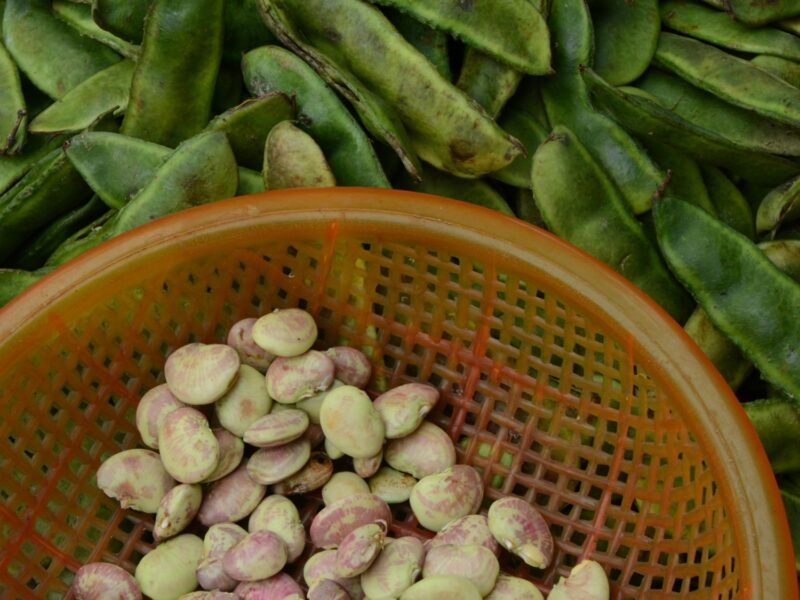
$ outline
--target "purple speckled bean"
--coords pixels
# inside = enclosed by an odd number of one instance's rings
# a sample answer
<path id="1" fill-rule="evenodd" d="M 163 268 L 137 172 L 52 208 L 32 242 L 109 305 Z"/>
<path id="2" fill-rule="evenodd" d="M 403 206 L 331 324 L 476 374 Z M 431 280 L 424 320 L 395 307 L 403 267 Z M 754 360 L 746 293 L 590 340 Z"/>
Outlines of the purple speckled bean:
<path id="1" fill-rule="evenodd" d="M 394 504 L 408 501 L 411 491 L 418 481 L 415 478 L 408 474 L 396 470 L 385 466 L 379 469 L 368 481 L 370 492 L 382 498 L 389 504 Z"/>
<path id="2" fill-rule="evenodd" d="M 83 565 L 76 573 L 72 585 L 71 590 L 76 600 L 142 600 L 142 595 L 135 578 L 122 568 L 112 564 L 99 562 Z"/>
<path id="3" fill-rule="evenodd" d="M 230 474 L 214 483 L 207 492 L 205 498 L 198 514 L 198 518 L 203 525 L 210 526 L 218 523 L 235 522 L 249 515 L 256 507 L 263 498 L 266 492 L 266 487 L 252 480 L 248 473 L 245 465 L 242 465 Z"/>
<path id="4" fill-rule="evenodd" d="M 210 483 L 216 481 L 229 474 L 239 466 L 242 460 L 244 453 L 244 444 L 241 439 L 223 428 L 216 428 L 212 430 L 218 443 L 220 451 L 220 457 L 216 468 L 202 483 Z"/>
<path id="5" fill-rule="evenodd" d="M 480 476 L 473 467 L 465 465 L 456 465 L 443 472 L 427 476 L 419 481 L 412 490 L 410 500 L 412 511 L 422 526 L 432 531 L 440 531 L 446 524 L 465 515 L 477 513 L 480 507 L 483 495 L 483 486 Z"/>
<path id="6" fill-rule="evenodd" d="M 324 352 L 334 362 L 335 368 L 335 377 L 344 384 L 354 386 L 362 389 L 366 387 L 370 379 L 372 368 L 371 363 L 364 353 L 354 348 L 346 346 L 337 346 L 328 349 Z"/>
<path id="7" fill-rule="evenodd" d="M 347 471 L 341 471 L 332 475 L 331 479 L 326 483 L 322 489 L 322 497 L 325 505 L 330 505 L 343 498 L 359 494 L 370 494 L 370 489 L 366 481 L 355 473 Z"/>
<path id="8" fill-rule="evenodd" d="M 299 356 L 276 358 L 270 366 L 266 374 L 266 384 L 269 395 L 276 401 L 283 404 L 293 404 L 310 397 L 331 387 L 334 379 L 334 366 L 332 361 L 322 352 L 311 350 Z"/>
<path id="9" fill-rule="evenodd" d="M 370 458 L 376 456 L 381 450 L 384 440 L 384 426 L 379 413 L 375 409 L 368 395 L 363 391 L 353 386 L 343 386 L 326 394 L 320 413 L 320 423 L 327 438 L 344 453 L 354 458 Z"/>
<path id="10" fill-rule="evenodd" d="M 344 538 L 337 549 L 336 566 L 336 576 L 346 578 L 359 576 L 370 567 L 382 550 L 387 530 L 387 524 L 382 521 L 361 526 L 354 530 Z"/>
<path id="11" fill-rule="evenodd" d="M 164 369 L 166 383 L 173 394 L 182 402 L 192 405 L 200 405 L 211 404 L 220 398 L 231 388 L 239 373 L 240 359 L 235 349 L 223 344 L 211 344 L 191 343 L 177 349 L 167 358 Z"/>
<path id="12" fill-rule="evenodd" d="M 316 553 L 307 559 L 303 569 L 303 575 L 306 585 L 310 588 L 322 581 L 326 579 L 333 580 L 346 590 L 353 600 L 360 600 L 364 597 L 364 593 L 361 587 L 359 578 L 339 578 L 335 576 L 336 564 L 336 550 L 325 550 Z"/>
<path id="13" fill-rule="evenodd" d="M 223 567 L 227 575 L 238 581 L 255 581 L 269 578 L 281 571 L 285 565 L 287 557 L 285 544 L 277 535 L 269 531 L 260 531 L 249 534 L 230 549 L 223 558 Z"/>
<path id="14" fill-rule="evenodd" d="M 456 453 L 454 444 L 446 432 L 432 423 L 424 422 L 413 433 L 406 437 L 388 441 L 385 450 L 385 460 L 388 465 L 397 470 L 408 473 L 418 479 L 443 471 L 456 464 Z"/>
<path id="15" fill-rule="evenodd" d="M 367 597 L 373 600 L 391 600 L 398 597 L 407 589 L 413 585 L 422 571 L 425 553 L 423 543 L 415 537 L 408 536 L 395 539 L 387 539 L 383 550 L 377 559 L 361 577 L 362 587 Z"/>
<path id="16" fill-rule="evenodd" d="M 493 535 L 502 547 L 518 556 L 529 565 L 538 568 L 547 568 L 552 559 L 554 547 L 553 539 L 546 522 L 540 513 L 527 502 L 519 498 L 507 497 L 491 503 L 488 513 L 488 525 Z"/>
<path id="17" fill-rule="evenodd" d="M 236 594 L 218 590 L 211 591 L 199 591 L 193 592 L 180 596 L 179 600 L 238 600 Z"/>
<path id="18" fill-rule="evenodd" d="M 439 398 L 439 391 L 431 385 L 419 383 L 409 383 L 389 390 L 376 398 L 374 402 L 375 407 L 381 415 L 385 425 L 387 439 L 401 438 L 410 435 L 418 428 L 427 414 L 432 410 Z"/>
<path id="19" fill-rule="evenodd" d="M 446 544 L 436 546 L 428 551 L 426 555 L 423 570 L 423 578 L 440 575 L 465 577 L 470 580 L 478 589 L 482 596 L 488 595 L 494 587 L 499 573 L 499 563 L 495 554 L 483 546 L 475 544 L 459 545 L 452 545 Z"/>
<path id="20" fill-rule="evenodd" d="M 363 525 L 383 520 L 389 525 L 391 524 L 391 513 L 388 505 L 381 499 L 371 494 L 357 494 L 340 500 L 326 507 L 316 515 L 312 521 L 309 532 L 312 541 L 317 548 L 336 548 L 350 532 Z"/>
<path id="21" fill-rule="evenodd" d="M 332 385 L 327 389 L 317 393 L 310 397 L 302 400 L 293 405 L 296 408 L 302 410 L 308 414 L 311 423 L 319 425 L 320 421 L 320 413 L 322 404 L 326 395 L 332 391 L 346 385 L 339 380 L 334 378 Z"/>
<path id="22" fill-rule="evenodd" d="M 265 415 L 250 425 L 244 434 L 244 442 L 262 448 L 270 448 L 286 444 L 302 436 L 309 426 L 309 417 L 304 411 L 296 409 L 290 409 Z"/>
<path id="23" fill-rule="evenodd" d="M 552 589 L 547 600 L 609 600 L 609 586 L 607 577 L 603 569 L 597 562 L 590 560 L 583 560 L 573 568 L 568 578 L 560 580 Z"/>
<path id="24" fill-rule="evenodd" d="M 317 337 L 317 327 L 312 316 L 306 311 L 295 308 L 289 308 L 272 312 L 259 318 L 252 328 L 252 336 L 257 345 L 274 355 L 280 357 L 289 357 L 298 356 L 308 351 L 313 345 Z"/>
<path id="25" fill-rule="evenodd" d="M 164 467 L 158 453 L 143 449 L 129 449 L 113 455 L 103 462 L 97 472 L 97 485 L 106 495 L 119 501 L 122 507 L 149 513 L 156 513 L 162 498 L 175 486 L 175 481 Z"/>
<path id="26" fill-rule="evenodd" d="M 298 511 L 294 504 L 287 497 L 274 493 L 263 500 L 250 516 L 248 523 L 248 531 L 252 533 L 258 531 L 270 531 L 282 539 L 287 548 L 287 562 L 292 563 L 302 554 L 306 543 L 306 533 Z"/>
<path id="27" fill-rule="evenodd" d="M 449 523 L 437 533 L 435 537 L 425 542 L 425 548 L 427 552 L 437 545 L 450 544 L 462 545 L 469 544 L 478 544 L 484 546 L 496 555 L 500 553 L 500 547 L 489 529 L 487 516 L 482 515 L 467 515 Z"/>
<path id="28" fill-rule="evenodd" d="M 330 579 L 323 579 L 309 589 L 308 600 L 350 600 L 351 596 L 347 592 L 340 584 Z"/>
<path id="29" fill-rule="evenodd" d="M 273 485 L 273 492 L 285 495 L 298 495 L 307 493 L 320 488 L 328 482 L 333 473 L 333 463 L 325 453 L 317 451 L 318 452 L 312 452 L 306 464 L 299 471 L 287 478 Z"/>
<path id="30" fill-rule="evenodd" d="M 237 583 L 224 572 L 222 560 L 227 551 L 247 535 L 247 531 L 233 523 L 220 523 L 210 527 L 206 533 L 203 543 L 204 547 L 203 555 L 196 572 L 198 583 L 204 590 L 213 590 L 218 589 L 224 591 L 233 590 Z"/>
<path id="31" fill-rule="evenodd" d="M 151 448 L 158 449 L 158 430 L 165 416 L 171 412 L 185 406 L 172 393 L 166 384 L 162 384 L 153 388 L 144 394 L 137 406 L 136 415 L 136 425 L 144 443 Z"/>
<path id="32" fill-rule="evenodd" d="M 170 600 L 195 590 L 197 586 L 196 570 L 203 552 L 203 541 L 193 534 L 181 534 L 159 545 L 143 557 L 136 567 L 135 578 L 144 596 L 148 596 L 153 600 Z"/>
<path id="33" fill-rule="evenodd" d="M 164 497 L 159 506 L 154 523 L 153 533 L 155 540 L 159 542 L 180 533 L 192 522 L 200 507 L 202 500 L 202 490 L 200 485 L 194 484 L 180 484 L 171 489 Z"/>
<path id="34" fill-rule="evenodd" d="M 488 600 L 544 600 L 544 597 L 535 585 L 524 579 L 503 574 L 499 575 L 494 588 L 486 598 Z"/>
<path id="35" fill-rule="evenodd" d="M 313 450 L 325 442 L 325 438 L 324 433 L 320 425 L 311 423 L 305 433 L 304 435 L 308 440 Z"/>
<path id="36" fill-rule="evenodd" d="M 383 448 L 375 456 L 364 458 L 354 458 L 353 463 L 354 471 L 363 478 L 367 478 L 373 476 L 379 469 L 383 461 Z"/>
<path id="37" fill-rule="evenodd" d="M 269 578 L 252 582 L 243 582 L 238 585 L 235 590 L 236 595 L 242 600 L 304 600 L 305 596 L 300 585 L 286 573 L 279 573 Z"/>
<path id="38" fill-rule="evenodd" d="M 253 339 L 252 333 L 253 327 L 258 319 L 256 318 L 246 318 L 239 321 L 232 326 L 227 336 L 226 343 L 237 351 L 239 355 L 241 363 L 252 367 L 264 374 L 275 356 L 257 345 Z"/>
<path id="39" fill-rule="evenodd" d="M 279 482 L 296 473 L 306 464 L 310 457 L 311 451 L 310 444 L 307 439 L 301 438 L 288 444 L 273 448 L 263 448 L 256 451 L 249 459 L 247 463 L 247 470 L 253 480 L 264 485 L 268 485 Z"/>
<path id="40" fill-rule="evenodd" d="M 220 424 L 238 437 L 242 437 L 249 426 L 265 415 L 269 413 L 273 404 L 267 392 L 264 376 L 255 369 L 243 364 L 239 369 L 239 376 L 232 388 L 214 404 L 214 409 Z"/>
<path id="41" fill-rule="evenodd" d="M 159 430 L 159 443 L 161 459 L 167 471 L 177 480 L 183 483 L 197 483 L 203 481 L 215 471 L 219 462 L 220 454 L 219 444 L 205 416 L 198 410 L 187 406 L 169 413 L 164 419 Z"/>
<path id="42" fill-rule="evenodd" d="M 475 585 L 466 578 L 454 576 L 433 576 L 421 580 L 409 588 L 400 596 L 399 600 L 480 600 L 482 597 Z"/>

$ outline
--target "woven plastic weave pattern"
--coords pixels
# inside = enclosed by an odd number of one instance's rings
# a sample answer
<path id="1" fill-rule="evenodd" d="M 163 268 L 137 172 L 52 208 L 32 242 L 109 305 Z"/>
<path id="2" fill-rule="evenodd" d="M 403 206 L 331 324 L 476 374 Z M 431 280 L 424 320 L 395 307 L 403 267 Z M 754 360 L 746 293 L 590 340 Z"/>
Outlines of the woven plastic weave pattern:
<path id="1" fill-rule="evenodd" d="M 739 559 L 725 500 L 690 425 L 672 410 L 672 400 L 639 360 L 638 341 L 616 335 L 572 298 L 537 277 L 536 267 L 516 271 L 484 248 L 467 249 L 443 238 L 438 244 L 401 227 L 365 235 L 334 219 L 323 228 L 273 229 L 266 235 L 240 237 L 222 247 L 198 242 L 160 261 L 115 275 L 59 312 L 45 314 L 23 352 L 16 352 L 0 373 L 0 598 L 61 598 L 80 564 L 103 559 L 131 570 L 152 545 L 152 517 L 121 509 L 96 489 L 94 475 L 100 463 L 111 454 L 139 444 L 133 418 L 139 396 L 162 381 L 165 356 L 190 341 L 223 341 L 230 325 L 243 317 L 256 316 L 278 307 L 302 306 L 316 315 L 320 331 L 319 347 L 345 343 L 363 349 L 375 365 L 371 393 L 409 381 L 428 381 L 439 388 L 443 398 L 431 418 L 447 430 L 459 448 L 459 460 L 480 468 L 486 485 L 486 503 L 510 493 L 527 499 L 543 513 L 557 542 L 553 566 L 541 572 L 509 559 L 503 568 L 549 586 L 585 556 L 605 565 L 616 598 L 744 598 Z M 427 536 L 407 510 L 396 509 L 394 531 Z M 307 517 L 319 506 L 309 499 Z"/>

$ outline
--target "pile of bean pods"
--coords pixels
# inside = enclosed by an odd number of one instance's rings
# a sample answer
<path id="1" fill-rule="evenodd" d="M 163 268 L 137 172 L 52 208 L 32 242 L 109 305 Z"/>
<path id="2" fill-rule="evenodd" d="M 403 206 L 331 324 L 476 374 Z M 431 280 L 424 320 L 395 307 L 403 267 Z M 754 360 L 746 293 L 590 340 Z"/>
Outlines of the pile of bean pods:
<path id="1" fill-rule="evenodd" d="M 412 189 L 474 202 L 540 225 L 610 265 L 661 305 L 703 349 L 743 402 L 767 449 L 800 547 L 800 453 L 793 441 L 800 437 L 800 5 L 796 0 L 376 0 L 1 0 L 3 43 L 0 47 L 0 305 L 47 272 L 113 236 L 175 211 L 239 194 L 292 187 L 351 185 Z"/>
<path id="2" fill-rule="evenodd" d="M 541 592 L 529 581 L 499 573 L 501 547 L 537 569 L 550 565 L 555 544 L 543 516 L 527 502 L 512 495 L 491 503 L 486 515 L 478 514 L 483 506 L 483 479 L 474 467 L 456 464 L 455 444 L 444 430 L 424 419 L 440 398 L 436 387 L 415 382 L 392 388 L 372 400 L 363 390 L 371 377 L 371 365 L 363 352 L 342 345 L 323 352 L 311 349 L 318 335 L 313 316 L 299 309 L 286 309 L 235 323 L 224 344 L 189 343 L 170 354 L 165 365 L 165 383 L 147 391 L 136 408 L 136 424 L 145 446 L 109 456 L 97 472 L 97 486 L 126 508 L 155 515 L 153 534 L 157 546 L 140 560 L 134 576 L 106 562 L 85 564 L 76 574 L 72 588 L 78 600 L 116 600 L 138 600 L 145 594 L 153 600 L 197 599 L 302 600 L 306 593 L 284 568 L 301 558 L 309 600 L 443 600 L 447 599 L 542 600 Z M 586 560 L 549 593 L 549 600 L 609 599 L 607 577 L 598 563 Z M 414 536 L 390 538 L 391 504 L 408 502 L 419 524 L 437 534 L 425 542 Z M 320 490 L 324 507 L 312 517 L 307 533 L 293 497 Z M 202 540 L 196 523 L 206 530 Z"/>

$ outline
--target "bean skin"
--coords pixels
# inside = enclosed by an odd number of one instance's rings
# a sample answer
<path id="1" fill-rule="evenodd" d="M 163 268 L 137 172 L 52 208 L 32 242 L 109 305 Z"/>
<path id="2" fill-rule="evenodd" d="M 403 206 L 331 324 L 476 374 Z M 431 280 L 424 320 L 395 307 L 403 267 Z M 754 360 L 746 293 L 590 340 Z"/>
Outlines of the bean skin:
<path id="1" fill-rule="evenodd" d="M 717 328 L 731 339 L 756 366 L 767 380 L 794 396 L 800 396 L 800 322 L 796 317 L 800 299 L 800 284 L 776 267 L 754 243 L 702 210 L 675 198 L 665 197 L 655 204 L 653 212 L 660 248 L 670 268 L 689 290 Z"/>
<path id="2" fill-rule="evenodd" d="M 660 304 L 679 322 L 685 320 L 691 309 L 690 299 L 667 270 L 659 256 L 656 248 L 645 236 L 641 227 L 609 179 L 572 132 L 562 126 L 556 126 L 551 136 L 539 148 L 534 156 L 531 179 L 536 203 L 549 230 L 586 251 L 622 274 Z"/>
<path id="3" fill-rule="evenodd" d="M 728 102 L 790 126 L 800 126 L 800 90 L 751 63 L 705 43 L 686 37 L 662 31 L 655 57 L 655 64 L 676 74 L 687 81 Z"/>
<path id="4" fill-rule="evenodd" d="M 0 154 L 17 154 L 25 144 L 28 118 L 18 70 L 16 65 L 4 46 L 0 42 Z"/>
<path id="5" fill-rule="evenodd" d="M 221 59 L 223 29 L 222 0 L 195 0 L 191 2 L 180 0 L 155 0 L 147 15 L 141 55 L 137 63 L 130 92 L 130 102 L 122 124 L 121 133 L 172 147 L 203 130 L 209 120 L 216 78 Z"/>
<path id="6" fill-rule="evenodd" d="M 743 179 L 757 184 L 776 185 L 800 172 L 800 166 L 785 158 L 753 151 L 713 131 L 701 128 L 687 121 L 674 112 L 664 107 L 650 94 L 636 88 L 618 88 L 609 85 L 590 69 L 583 69 L 583 77 L 592 93 L 596 107 L 610 115 L 629 131 L 641 136 L 650 136 L 661 139 L 669 139 L 674 146 L 696 159 L 716 166 L 729 168 Z"/>
<path id="7" fill-rule="evenodd" d="M 462 177 L 477 177 L 506 166 L 520 151 L 518 142 L 504 132 L 462 92 L 443 78 L 431 63 L 402 38 L 387 19 L 375 8 L 359 0 L 313 0 L 302 2 L 298 0 L 263 0 L 265 18 L 271 23 L 282 16 L 283 23 L 291 21 L 318 50 L 325 52 L 338 64 L 346 65 L 351 73 L 376 93 L 395 110 L 407 128 L 419 156 L 434 166 Z M 297 45 L 297 37 L 284 40 Z M 331 36 L 337 40 L 334 45 Z"/>
<path id="8" fill-rule="evenodd" d="M 553 4 L 548 22 L 556 45 L 553 56 L 553 65 L 559 76 L 543 80 L 541 90 L 549 121 L 554 125 L 563 125 L 573 131 L 590 152 L 592 156 L 607 172 L 635 213 L 640 214 L 649 210 L 653 197 L 664 183 L 666 175 L 647 155 L 637 142 L 616 123 L 598 112 L 593 107 L 585 84 L 580 75 L 580 66 L 590 64 L 593 40 L 590 16 L 584 0 L 563 0 Z"/>
<path id="9" fill-rule="evenodd" d="M 275 46 L 265 46 L 248 52 L 243 58 L 242 67 L 246 86 L 251 94 L 258 96 L 273 92 L 282 92 L 293 97 L 297 114 L 297 126 L 310 134 L 321 147 L 339 184 L 351 186 L 389 187 L 389 183 L 371 142 L 356 120 L 339 98 L 313 69 L 301 59 L 285 49 Z"/>
<path id="10" fill-rule="evenodd" d="M 625 0 L 593 0 L 589 2 L 595 40 L 593 68 L 612 85 L 624 85 L 637 79 L 647 68 L 655 51 L 661 26 L 657 0 L 639 0 L 632 2 Z"/>
<path id="11" fill-rule="evenodd" d="M 683 0 L 672 0 L 660 4 L 661 19 L 664 26 L 677 32 L 722 47 L 741 52 L 779 56 L 794 60 L 800 60 L 800 38 L 792 34 L 768 27 L 753 29 L 733 19 L 723 12 L 694 3 L 690 3 Z"/>

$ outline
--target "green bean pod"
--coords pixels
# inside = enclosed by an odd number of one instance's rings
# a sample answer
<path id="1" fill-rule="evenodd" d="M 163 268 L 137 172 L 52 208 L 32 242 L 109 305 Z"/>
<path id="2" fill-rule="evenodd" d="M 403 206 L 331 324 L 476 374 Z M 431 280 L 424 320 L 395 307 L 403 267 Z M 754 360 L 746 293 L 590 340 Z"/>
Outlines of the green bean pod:
<path id="1" fill-rule="evenodd" d="M 550 65 L 551 54 L 549 33 L 545 19 L 530 0 L 506 0 L 502 2 L 464 2 L 460 0 L 372 0 L 377 4 L 392 6 L 437 29 L 447 31 L 467 44 L 488 54 L 503 63 L 529 74 L 540 75 L 552 72 Z"/>
<path id="2" fill-rule="evenodd" d="M 794 60 L 800 60 L 800 38 L 789 33 L 773 28 L 763 28 L 753 29 L 733 19 L 723 12 L 694 3 L 681 0 L 672 0 L 660 3 L 661 19 L 665 27 L 688 36 L 722 47 L 742 52 L 778 56 Z"/>
<path id="3" fill-rule="evenodd" d="M 785 19 L 776 23 L 777 26 L 785 31 L 787 31 L 796 35 L 800 35 L 800 17 L 797 17 Z"/>
<path id="4" fill-rule="evenodd" d="M 800 131 L 785 126 L 760 116 L 754 112 L 732 105 L 712 95 L 673 75 L 657 69 L 651 69 L 637 83 L 637 87 L 653 95 L 665 108 L 673 110 L 679 116 L 700 128 L 712 131 L 740 146 L 760 152 L 790 156 L 800 156 Z"/>
<path id="5" fill-rule="evenodd" d="M 37 231 L 64 214 L 84 204 L 91 195 L 88 187 L 66 157 L 63 150 L 59 148 L 44 157 L 16 184 L 0 197 L 0 263 L 5 261 Z"/>
<path id="6" fill-rule="evenodd" d="M 661 23 L 658 7 L 658 0 L 638 0 L 634 2 L 627 0 L 590 0 L 589 5 L 595 38 L 593 67 L 600 76 L 613 85 L 622 85 L 632 82 L 644 73 L 651 61 L 656 49 Z"/>
<path id="7" fill-rule="evenodd" d="M 63 242 L 107 211 L 106 205 L 95 195 L 86 204 L 71 211 L 54 221 L 17 252 L 11 264 L 15 268 L 20 269 L 31 270 L 40 268 Z"/>
<path id="8" fill-rule="evenodd" d="M 150 182 L 172 151 L 167 147 L 117 133 L 97 132 L 85 132 L 72 138 L 66 146 L 65 151 L 69 159 L 95 193 L 111 208 L 121 208 L 146 185 Z M 261 173 L 240 167 L 237 195 L 242 195 L 264 191 Z"/>
<path id="9" fill-rule="evenodd" d="M 779 57 L 764 55 L 760 55 L 751 59 L 751 63 L 769 72 L 790 84 L 796 87 L 800 87 L 800 65 L 796 62 Z"/>
<path id="10" fill-rule="evenodd" d="M 562 0 L 552 5 L 549 21 L 555 44 L 553 63 L 558 75 L 543 80 L 541 90 L 549 120 L 553 125 L 563 125 L 575 133 L 594 158 L 605 170 L 635 213 L 640 214 L 649 210 L 653 197 L 665 182 L 665 174 L 647 155 L 635 140 L 615 122 L 594 110 L 585 84 L 581 78 L 579 67 L 591 63 L 593 42 L 592 26 L 588 10 L 584 0 Z"/>
<path id="11" fill-rule="evenodd" d="M 274 92 L 282 92 L 293 97 L 297 115 L 297 125 L 310 134 L 321 147 L 339 184 L 349 186 L 389 187 L 389 183 L 369 139 L 340 99 L 304 61 L 285 49 L 275 46 L 266 46 L 247 53 L 242 60 L 245 83 L 250 93 L 257 96 Z"/>
<path id="12" fill-rule="evenodd" d="M 261 18 L 258 6 L 258 0 L 225 0 L 224 7 L 224 33 L 223 56 L 224 61 L 238 67 L 244 54 L 254 49 L 270 44 L 275 44 L 277 40 Z"/>
<path id="13" fill-rule="evenodd" d="M 268 134 L 277 124 L 294 118 L 295 112 L 292 101 L 285 93 L 275 92 L 256 98 L 252 98 L 216 117 L 208 124 L 207 131 L 225 131 L 238 163 L 246 167 L 257 169 L 261 168 L 264 158 L 264 147 Z"/>
<path id="14" fill-rule="evenodd" d="M 531 168 L 534 153 L 538 147 L 547 137 L 548 133 L 537 121 L 534 117 L 524 111 L 509 107 L 503 111 L 498 123 L 503 129 L 521 141 L 526 151 L 526 155 L 520 155 L 509 165 L 491 174 L 491 177 L 507 184 L 519 187 L 529 188 Z"/>
<path id="15" fill-rule="evenodd" d="M 245 89 L 243 77 L 240 63 L 235 66 L 223 63 L 220 67 L 215 84 L 214 94 L 212 100 L 212 114 L 217 115 L 222 113 L 240 104 L 245 98 Z"/>
<path id="16" fill-rule="evenodd" d="M 221 58 L 223 27 L 222 14 L 223 0 L 194 0 L 188 3 L 181 0 L 155 0 L 147 16 L 141 54 L 137 63 L 130 92 L 130 100 L 121 129 L 122 133 L 172 147 L 201 131 L 209 121 L 211 104 Z"/>
<path id="17" fill-rule="evenodd" d="M 731 12 L 736 19 L 750 26 L 759 26 L 776 21 L 800 15 L 800 5 L 794 0 L 725 0 L 725 8 Z"/>
<path id="18" fill-rule="evenodd" d="M 238 177 L 233 153 L 224 133 L 216 131 L 200 133 L 179 145 L 158 168 L 152 178 L 130 201 L 100 224 L 93 227 L 88 235 L 84 232 L 66 241 L 48 260 L 47 266 L 56 266 L 115 236 L 156 219 L 184 209 L 231 197 L 236 193 Z"/>
<path id="19" fill-rule="evenodd" d="M 0 43 L 0 155 L 9 154 L 16 154 L 20 152 L 25 143 L 28 120 L 26 106 L 19 75 L 16 65 L 2 43 Z"/>
<path id="20" fill-rule="evenodd" d="M 332 187 L 336 185 L 336 180 L 320 148 L 312 137 L 287 120 L 274 127 L 267 137 L 263 159 L 263 175 L 266 190 L 317 187 Z"/>
<path id="21" fill-rule="evenodd" d="M 764 185 L 775 185 L 800 172 L 800 166 L 785 158 L 754 151 L 714 132 L 689 122 L 674 112 L 664 107 L 649 93 L 633 88 L 623 90 L 607 84 L 590 69 L 584 69 L 583 76 L 592 93 L 596 107 L 610 115 L 625 128 L 637 135 L 669 140 L 674 146 L 696 159 L 716 166 L 728 168 L 745 180 Z"/>
<path id="22" fill-rule="evenodd" d="M 62 136 L 48 138 L 41 136 L 34 136 L 27 141 L 23 152 L 13 155 L 0 155 L 0 194 L 2 194 L 21 178 L 44 156 L 60 146 L 66 139 Z"/>
<path id="23" fill-rule="evenodd" d="M 101 71 L 79 84 L 41 113 L 30 123 L 29 131 L 34 134 L 52 134 L 77 132 L 87 128 L 108 114 L 118 115 L 123 114 L 128 104 L 130 87 L 135 66 L 132 60 L 123 60 Z"/>
<path id="24" fill-rule="evenodd" d="M 728 102 L 787 125 L 800 126 L 800 90 L 751 63 L 705 43 L 686 37 L 662 31 L 655 57 L 655 63 L 695 85 Z"/>
<path id="25" fill-rule="evenodd" d="M 793 543 L 795 549 L 800 548 L 800 474 L 793 474 L 790 476 L 779 477 L 778 482 L 782 500 L 788 518 L 790 533 Z M 800 552 L 795 551 L 795 563 L 797 572 L 800 574 Z"/>
<path id="26" fill-rule="evenodd" d="M 643 142 L 650 156 L 664 169 L 670 171 L 670 177 L 665 189 L 666 193 L 676 196 L 699 207 L 716 216 L 716 212 L 703 179 L 700 167 L 697 162 L 687 155 L 665 143 L 653 139 L 643 138 Z"/>
<path id="27" fill-rule="evenodd" d="M 642 228 L 617 190 L 575 135 L 563 126 L 556 126 L 551 136 L 537 149 L 533 160 L 531 180 L 535 201 L 549 230 L 594 256 L 623 275 L 657 302 L 680 323 L 687 317 L 691 308 L 690 298 L 673 278 L 659 256 L 656 248 L 645 236 Z"/>
<path id="28" fill-rule="evenodd" d="M 800 219 L 800 177 L 797 177 L 782 184 L 769 192 L 760 203 L 756 215 L 756 231 L 760 234 L 771 232 L 772 236 L 784 224 Z"/>
<path id="29" fill-rule="evenodd" d="M 153 1 L 154 0 L 91 0 L 92 10 L 92 16 L 98 26 L 133 44 L 141 44 L 143 37 L 145 16 Z"/>
<path id="30" fill-rule="evenodd" d="M 51 268 L 44 268 L 38 271 L 29 271 L 18 269 L 12 269 L 0 268 L 0 307 L 3 306 L 27 288 L 31 286 L 48 272 L 52 270 Z"/>
<path id="31" fill-rule="evenodd" d="M 98 42 L 85 37 L 52 14 L 49 0 L 7 0 L 3 17 L 3 37 L 5 45 L 21 71 L 40 89 L 51 97 L 57 99 L 89 77 L 119 61 L 119 55 Z"/>
<path id="32" fill-rule="evenodd" d="M 756 430 L 769 459 L 773 472 L 777 474 L 800 472 L 800 448 L 797 443 L 800 438 L 800 400 L 792 398 L 771 398 L 744 403 L 743 407 Z"/>
<path id="33" fill-rule="evenodd" d="M 45 268 L 54 268 L 111 238 L 113 233 L 105 227 L 119 212 L 115 209 L 110 209 L 62 242 L 50 256 L 45 264 Z"/>
<path id="34" fill-rule="evenodd" d="M 263 0 L 267 21 L 279 12 L 289 13 L 310 42 L 342 64 L 394 109 L 407 127 L 419 156 L 436 167 L 462 177 L 478 177 L 508 165 L 520 151 L 517 141 L 504 132 L 462 92 L 441 77 L 435 67 L 404 39 L 377 9 L 358 0 Z"/>
<path id="35" fill-rule="evenodd" d="M 718 168 L 708 165 L 702 165 L 701 168 L 703 180 L 712 204 L 715 210 L 714 214 L 724 223 L 752 240 L 756 240 L 755 223 L 753 212 L 745 197 L 732 181 Z"/>
<path id="36" fill-rule="evenodd" d="M 52 7 L 53 13 L 61 20 L 68 24 L 82 35 L 97 41 L 125 57 L 133 60 L 138 57 L 140 50 L 138 46 L 134 45 L 102 28 L 93 20 L 91 6 L 87 4 L 81 4 L 66 0 L 53 0 Z"/>
<path id="37" fill-rule="evenodd" d="M 542 218 L 541 213 L 536 205 L 532 192 L 528 189 L 519 188 L 517 191 L 516 206 L 515 214 L 518 218 L 541 228 L 545 228 L 546 226 Z"/>
<path id="38" fill-rule="evenodd" d="M 409 135 L 395 110 L 379 97 L 344 67 L 341 60 L 335 61 L 329 56 L 330 52 L 322 52 L 306 41 L 285 10 L 283 5 L 278 5 L 270 0 L 258 0 L 263 19 L 282 43 L 291 49 L 307 63 L 312 66 L 322 79 L 350 102 L 367 130 L 376 138 L 382 141 L 394 150 L 405 169 L 418 179 L 421 167 L 416 151 L 413 147 Z"/>
<path id="39" fill-rule="evenodd" d="M 753 370 L 753 364 L 728 337 L 715 327 L 704 310 L 698 307 L 685 324 L 685 330 L 717 368 L 733 390 L 738 389 Z M 758 246 L 772 263 L 795 280 L 800 282 L 800 242 L 792 240 L 762 242 Z"/>
<path id="40" fill-rule="evenodd" d="M 452 81 L 452 75 L 447 35 L 442 31 L 433 28 L 404 13 L 387 7 L 384 12 L 401 35 L 424 56 L 431 62 L 446 80 Z"/>
<path id="41" fill-rule="evenodd" d="M 468 95 L 479 103 L 491 116 L 496 118 L 507 102 L 515 93 L 524 75 L 523 73 L 501 62 L 489 55 L 472 48 L 467 48 L 461 70 L 456 85 Z"/>
<path id="42" fill-rule="evenodd" d="M 800 397 L 800 322 L 797 318 L 797 308 L 800 304 L 800 284 L 775 266 L 754 243 L 702 210 L 675 198 L 665 197 L 654 205 L 654 215 L 659 242 L 663 255 L 678 278 L 689 290 L 717 328 L 731 339 L 757 367 L 765 378 L 795 397 Z"/>
<path id="43" fill-rule="evenodd" d="M 507 104 L 507 109 L 518 110 L 523 112 L 534 118 L 541 127 L 548 131 L 551 129 L 551 124 L 547 115 L 541 92 L 541 78 L 526 76 L 519 85 L 517 91 Z"/>
<path id="44" fill-rule="evenodd" d="M 423 169 L 423 177 L 421 182 L 416 183 L 405 178 L 401 178 L 394 183 L 397 188 L 446 197 L 493 209 L 509 216 L 514 216 L 514 213 L 501 194 L 496 191 L 489 183 L 481 179 L 463 179 L 425 165 Z"/>

